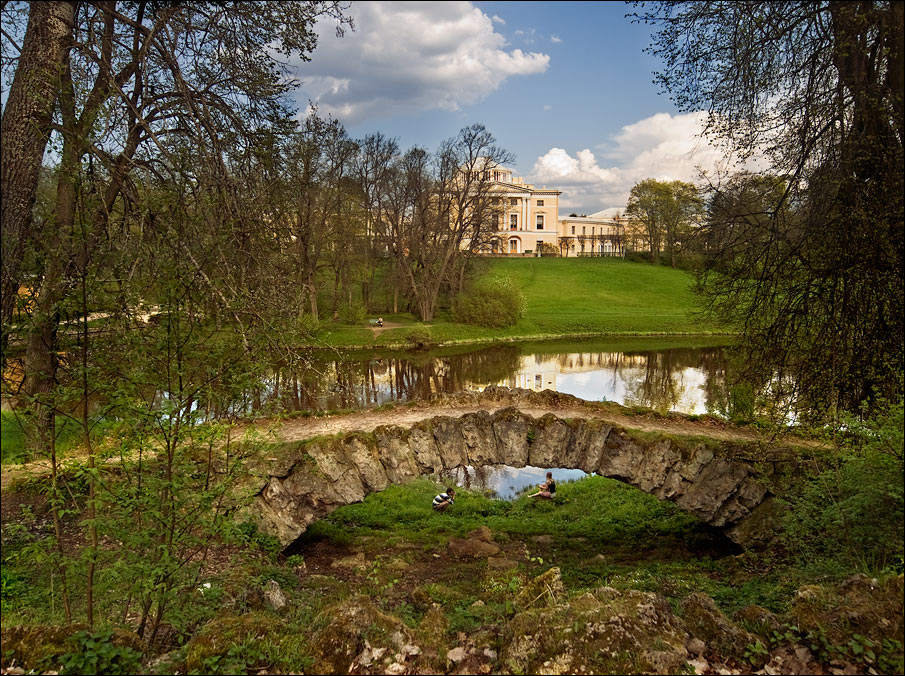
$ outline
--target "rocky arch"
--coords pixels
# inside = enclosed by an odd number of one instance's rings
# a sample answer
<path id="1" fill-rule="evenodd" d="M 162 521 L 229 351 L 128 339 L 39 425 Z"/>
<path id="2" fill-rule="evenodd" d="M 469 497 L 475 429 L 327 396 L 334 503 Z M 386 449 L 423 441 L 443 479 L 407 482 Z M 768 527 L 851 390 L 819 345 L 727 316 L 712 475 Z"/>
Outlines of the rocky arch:
<path id="1" fill-rule="evenodd" d="M 287 443 L 272 448 L 252 510 L 260 528 L 278 537 L 284 546 L 298 538 L 310 524 L 339 507 L 363 500 L 368 494 L 415 478 L 464 465 L 479 466 L 493 464 L 573 468 L 621 480 L 664 500 L 668 500 L 720 530 L 743 547 L 753 538 L 751 529 L 744 526 L 756 512 L 769 511 L 770 494 L 765 485 L 769 463 L 755 463 L 736 443 L 695 441 L 616 428 L 598 419 L 561 419 L 550 413 L 536 420 L 512 407 L 491 414 L 486 411 L 469 412 L 460 417 L 436 416 L 409 427 L 381 426 L 372 433 L 357 432 L 334 438 Z"/>

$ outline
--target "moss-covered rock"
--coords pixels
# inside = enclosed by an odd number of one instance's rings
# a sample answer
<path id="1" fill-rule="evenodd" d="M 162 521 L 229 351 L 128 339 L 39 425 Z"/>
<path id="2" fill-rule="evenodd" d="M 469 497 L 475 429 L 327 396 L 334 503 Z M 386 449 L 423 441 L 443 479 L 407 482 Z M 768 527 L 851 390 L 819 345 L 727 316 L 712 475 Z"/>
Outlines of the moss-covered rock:
<path id="1" fill-rule="evenodd" d="M 50 625 L 4 626 L 0 632 L 0 654 L 2 654 L 2 666 L 7 669 L 14 660 L 16 666 L 28 670 L 41 670 L 59 668 L 60 656 L 79 651 L 79 646 L 74 639 L 79 632 L 87 631 L 88 626 L 80 623 L 66 626 Z M 144 646 L 140 638 L 133 632 L 116 628 L 109 637 L 109 641 L 118 648 L 128 648 L 139 653 L 144 652 Z"/>
<path id="2" fill-rule="evenodd" d="M 514 673 L 565 674 L 570 673 L 652 673 L 661 674 L 676 673 L 686 661 L 685 633 L 671 611 L 668 600 L 653 593 L 602 588 L 592 593 L 588 593 L 570 602 L 542 608 L 535 608 L 518 613 L 510 622 L 505 632 L 502 666 Z"/>
<path id="3" fill-rule="evenodd" d="M 704 641 L 708 650 L 718 654 L 721 658 L 731 657 L 738 660 L 745 659 L 746 649 L 757 642 L 758 637 L 736 625 L 725 617 L 710 597 L 699 593 L 693 593 L 681 602 L 680 610 L 686 629 L 691 635 Z"/>
<path id="4" fill-rule="evenodd" d="M 436 669 L 442 669 L 445 665 L 445 656 L 449 647 L 447 635 L 450 626 L 442 608 L 439 604 L 435 604 L 427 611 L 416 632 L 417 643 L 422 647 L 425 664 Z"/>
<path id="5" fill-rule="evenodd" d="M 411 632 L 400 619 L 381 612 L 366 597 L 358 596 L 325 608 L 314 622 L 322 628 L 316 631 L 309 642 L 309 651 L 316 661 L 308 673 L 319 674 L 350 673 L 350 667 L 356 659 L 366 651 L 370 670 L 377 673 L 394 662 L 395 656 L 411 643 Z"/>
<path id="6" fill-rule="evenodd" d="M 830 644 L 845 645 L 855 633 L 866 637 L 878 644 L 885 638 L 905 643 L 903 636 L 903 576 L 899 575 L 882 581 L 861 574 L 851 577 L 839 585 L 831 586 L 810 585 L 799 590 L 791 608 L 785 617 L 789 624 L 795 625 L 803 632 L 813 632 L 824 635 Z"/>
<path id="7" fill-rule="evenodd" d="M 86 625 L 77 624 L 68 626 L 40 625 L 3 627 L 0 633 L 0 651 L 2 651 L 2 666 L 7 668 L 14 659 L 17 666 L 27 669 L 38 669 L 49 660 L 71 651 L 71 645 L 66 642 L 77 632 L 86 629 Z"/>
<path id="8" fill-rule="evenodd" d="M 279 619 L 269 614 L 261 612 L 254 612 L 238 616 L 228 615 L 215 618 L 206 624 L 191 640 L 186 646 L 186 667 L 189 672 L 204 673 L 208 670 L 208 662 L 226 657 L 249 668 L 266 666 L 266 660 L 260 666 L 253 663 L 260 658 L 262 647 L 268 643 L 279 644 L 283 634 L 283 625 Z M 252 643 L 257 647 L 245 657 L 236 650 L 237 646 Z"/>
<path id="9" fill-rule="evenodd" d="M 771 637 L 774 632 L 780 632 L 783 628 L 782 623 L 778 617 L 768 610 L 760 606 L 752 604 L 744 607 L 734 613 L 732 617 L 733 621 L 761 637 L 766 639 Z"/>

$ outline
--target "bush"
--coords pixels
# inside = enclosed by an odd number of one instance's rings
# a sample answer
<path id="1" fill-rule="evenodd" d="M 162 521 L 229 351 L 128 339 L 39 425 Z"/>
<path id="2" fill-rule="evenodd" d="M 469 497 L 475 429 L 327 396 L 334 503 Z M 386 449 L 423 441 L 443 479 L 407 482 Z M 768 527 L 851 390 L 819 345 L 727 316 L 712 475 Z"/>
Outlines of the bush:
<path id="1" fill-rule="evenodd" d="M 340 308 L 339 313 L 339 318 L 342 323 L 347 324 L 356 325 L 364 323 L 367 317 L 367 313 L 365 307 L 360 303 L 354 302 Z"/>
<path id="2" fill-rule="evenodd" d="M 512 326 L 526 313 L 526 299 L 510 277 L 506 277 L 480 284 L 458 295 L 454 300 L 452 310 L 453 317 L 457 322 L 484 327 L 497 328 Z"/>
<path id="3" fill-rule="evenodd" d="M 787 542 L 805 559 L 812 560 L 816 557 L 835 560 L 864 571 L 879 572 L 885 569 L 902 573 L 903 549 L 902 523 L 905 518 L 903 463 L 903 406 L 901 402 L 866 423 L 848 420 L 849 440 L 832 466 L 811 479 L 798 494 L 789 499 L 790 509 L 785 521 Z"/>
<path id="4" fill-rule="evenodd" d="M 430 346 L 433 340 L 429 327 L 422 324 L 417 324 L 405 334 L 404 339 L 407 345 L 414 348 L 424 348 Z"/>
<path id="5" fill-rule="evenodd" d="M 66 674 L 134 674 L 139 672 L 142 653 L 130 646 L 117 644 L 117 638 L 112 630 L 107 629 L 92 633 L 86 630 L 77 632 L 69 641 L 75 645 L 76 650 L 62 655 L 59 659 L 62 667 L 59 673 Z"/>

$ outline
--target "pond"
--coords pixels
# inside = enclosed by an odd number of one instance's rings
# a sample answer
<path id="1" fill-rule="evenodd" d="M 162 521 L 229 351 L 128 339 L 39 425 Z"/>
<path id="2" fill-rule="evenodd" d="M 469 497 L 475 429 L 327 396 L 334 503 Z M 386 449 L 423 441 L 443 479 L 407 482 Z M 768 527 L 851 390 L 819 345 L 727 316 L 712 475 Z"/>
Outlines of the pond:
<path id="1" fill-rule="evenodd" d="M 344 355 L 308 354 L 302 366 L 278 366 L 256 391 L 232 410 L 239 413 L 316 410 L 358 409 L 427 398 L 433 393 L 478 390 L 493 385 L 541 390 L 548 389 L 570 394 L 592 401 L 612 401 L 622 404 L 692 414 L 718 412 L 725 398 L 727 360 L 722 346 L 649 339 L 612 341 L 598 339 L 525 343 L 417 352 L 357 352 Z"/>
<path id="2" fill-rule="evenodd" d="M 556 468 L 546 468 L 527 466 L 519 468 L 503 465 L 487 465 L 477 467 L 465 466 L 442 472 L 440 476 L 441 482 L 454 486 L 461 486 L 468 490 L 486 493 L 491 497 L 507 500 L 511 500 L 518 496 L 525 488 L 531 488 L 533 492 L 537 490 L 537 486 L 545 481 L 547 471 L 552 471 L 554 481 L 559 485 L 567 481 L 576 481 L 589 475 L 580 469 Z"/>

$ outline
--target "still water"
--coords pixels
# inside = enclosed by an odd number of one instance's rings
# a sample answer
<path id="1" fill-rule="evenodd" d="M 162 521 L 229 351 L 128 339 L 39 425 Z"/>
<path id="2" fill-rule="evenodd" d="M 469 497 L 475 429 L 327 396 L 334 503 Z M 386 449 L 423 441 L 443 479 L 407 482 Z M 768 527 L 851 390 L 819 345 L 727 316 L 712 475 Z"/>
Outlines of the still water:
<path id="1" fill-rule="evenodd" d="M 480 467 L 465 466 L 442 472 L 440 476 L 441 482 L 454 486 L 460 486 L 472 491 L 489 492 L 492 497 L 508 500 L 513 499 L 526 488 L 530 488 L 532 494 L 538 490 L 538 485 L 546 482 L 546 471 L 552 471 L 553 477 L 558 486 L 567 481 L 574 481 L 588 476 L 583 470 L 562 468 L 544 468 L 529 466 L 519 468 L 503 465 L 478 466 Z"/>
<path id="2" fill-rule="evenodd" d="M 673 341 L 605 341 L 599 340 L 511 344 L 454 351 L 432 351 L 413 353 L 365 353 L 307 357 L 302 364 L 276 367 L 268 378 L 241 402 L 233 402 L 233 412 L 265 413 L 277 411 L 359 409 L 394 402 L 403 402 L 427 398 L 433 393 L 478 390 L 492 384 L 536 390 L 548 389 L 571 394 L 590 401 L 606 401 L 690 414 L 719 412 L 725 397 L 727 359 L 721 346 L 703 346 Z"/>

